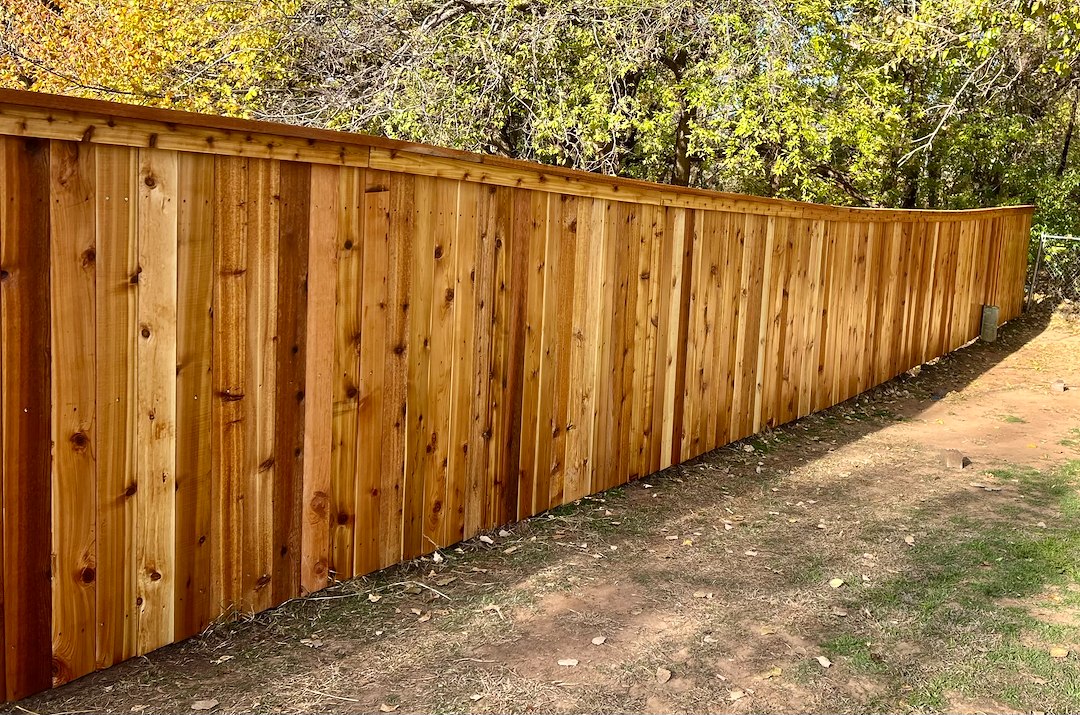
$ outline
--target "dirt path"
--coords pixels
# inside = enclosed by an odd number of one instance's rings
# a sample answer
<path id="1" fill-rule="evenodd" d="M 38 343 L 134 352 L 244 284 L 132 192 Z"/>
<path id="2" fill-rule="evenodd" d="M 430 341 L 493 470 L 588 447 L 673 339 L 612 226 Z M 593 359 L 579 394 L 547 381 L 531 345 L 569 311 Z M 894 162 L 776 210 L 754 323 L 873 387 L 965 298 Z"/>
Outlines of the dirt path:
<path id="1" fill-rule="evenodd" d="M 996 345 L 977 344 L 821 414 L 511 528 L 445 551 L 440 562 L 426 559 L 346 584 L 239 624 L 221 625 L 204 635 L 18 704 L 28 712 L 188 712 L 200 700 L 216 701 L 215 711 L 673 712 L 854 711 L 1048 712 L 1080 710 L 1080 334 L 1077 323 L 1037 312 L 1005 328 Z M 957 448 L 972 461 L 962 472 L 945 468 L 941 448 Z M 1078 388 L 1054 395 L 1048 385 L 1059 378 Z"/>

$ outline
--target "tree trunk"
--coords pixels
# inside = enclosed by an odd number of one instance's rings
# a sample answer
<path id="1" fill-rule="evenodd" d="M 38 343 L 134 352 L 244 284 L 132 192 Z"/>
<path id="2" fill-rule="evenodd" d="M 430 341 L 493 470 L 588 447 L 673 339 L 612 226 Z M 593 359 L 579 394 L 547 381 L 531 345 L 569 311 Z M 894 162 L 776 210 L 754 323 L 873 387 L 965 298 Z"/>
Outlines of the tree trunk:
<path id="1" fill-rule="evenodd" d="M 685 109 L 685 99 L 683 105 L 678 115 L 675 136 L 675 153 L 671 179 L 672 184 L 680 186 L 689 186 L 691 175 L 692 162 L 688 151 L 690 128 L 690 123 L 695 113 L 694 109 L 689 110 Z"/>
<path id="2" fill-rule="evenodd" d="M 929 209 L 938 209 L 940 206 L 940 198 L 942 169 L 940 155 L 936 147 L 932 146 L 928 151 L 928 155 L 926 163 L 927 184 L 926 185 L 926 207 Z"/>
<path id="3" fill-rule="evenodd" d="M 910 159 L 903 172 L 904 190 L 901 200 L 901 208 L 906 209 L 913 209 L 917 207 L 919 183 L 921 178 L 921 163 Z"/>
<path id="4" fill-rule="evenodd" d="M 1063 176 L 1067 168 L 1068 160 L 1072 138 L 1075 131 L 1078 103 L 1080 103 L 1080 86 L 1078 86 L 1074 93 L 1074 99 L 1072 105 L 1069 123 L 1068 122 L 1059 164 L 1057 170 L 1056 175 L 1059 179 Z"/>

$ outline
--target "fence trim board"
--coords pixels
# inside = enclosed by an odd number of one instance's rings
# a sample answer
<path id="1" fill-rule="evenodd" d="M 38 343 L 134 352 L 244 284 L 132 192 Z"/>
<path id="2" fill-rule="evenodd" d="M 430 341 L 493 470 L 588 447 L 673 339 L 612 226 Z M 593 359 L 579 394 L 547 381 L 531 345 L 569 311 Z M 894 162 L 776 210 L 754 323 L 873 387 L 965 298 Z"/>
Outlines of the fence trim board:
<path id="1" fill-rule="evenodd" d="M 666 185 L 355 133 L 219 116 L 0 88 L 0 134 L 249 157 L 383 169 L 389 171 L 467 180 L 474 182 L 639 203 L 793 217 L 822 218 L 828 217 L 890 222 L 914 216 L 922 220 L 958 221 L 957 212 L 936 210 L 839 207 Z M 989 217 L 1033 209 L 1029 206 L 974 209 L 964 213 Z"/>

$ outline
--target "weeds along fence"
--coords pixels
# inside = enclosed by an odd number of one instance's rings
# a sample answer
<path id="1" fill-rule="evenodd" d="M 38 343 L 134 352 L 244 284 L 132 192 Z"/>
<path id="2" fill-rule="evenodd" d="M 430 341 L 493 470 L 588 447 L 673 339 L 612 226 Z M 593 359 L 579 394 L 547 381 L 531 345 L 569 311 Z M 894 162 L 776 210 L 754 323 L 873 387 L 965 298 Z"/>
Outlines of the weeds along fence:
<path id="1" fill-rule="evenodd" d="M 367 573 L 655 471 L 761 430 L 835 404 L 978 335 L 981 305 L 997 304 L 1005 321 L 1020 313 L 1031 209 L 1022 207 L 956 213 L 846 209 L 674 188 L 359 136 L 6 91 L 0 93 L 0 460 L 3 481 L 1 662 L 5 698 L 16 699 L 197 633 L 224 613 L 260 611 L 338 580 Z"/>

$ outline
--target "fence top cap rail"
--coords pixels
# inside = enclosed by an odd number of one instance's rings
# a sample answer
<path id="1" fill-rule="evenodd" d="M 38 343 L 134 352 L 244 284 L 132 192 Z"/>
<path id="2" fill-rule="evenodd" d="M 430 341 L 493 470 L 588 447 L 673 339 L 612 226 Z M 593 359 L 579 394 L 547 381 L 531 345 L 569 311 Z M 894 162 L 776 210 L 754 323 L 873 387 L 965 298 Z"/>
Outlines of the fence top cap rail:
<path id="1" fill-rule="evenodd" d="M 0 88 L 0 115 L 7 109 L 16 108 L 87 115 L 79 118 L 102 121 L 113 127 L 125 121 L 157 123 L 166 132 L 178 129 L 207 130 L 248 135 L 255 134 L 303 140 L 312 145 L 327 144 L 382 151 L 391 158 L 408 154 L 421 160 L 425 157 L 518 172 L 544 180 L 563 179 L 547 190 L 575 194 L 574 184 L 598 186 L 614 193 L 615 198 L 622 189 L 628 201 L 636 201 L 646 194 L 655 204 L 722 210 L 734 210 L 799 217 L 849 218 L 853 220 L 931 220 L 1032 212 L 1035 207 L 1027 205 L 984 208 L 955 211 L 942 210 L 845 207 L 676 186 L 558 167 L 526 161 L 356 133 L 159 108 L 99 100 Z M 89 133 L 83 140 L 92 140 Z"/>

